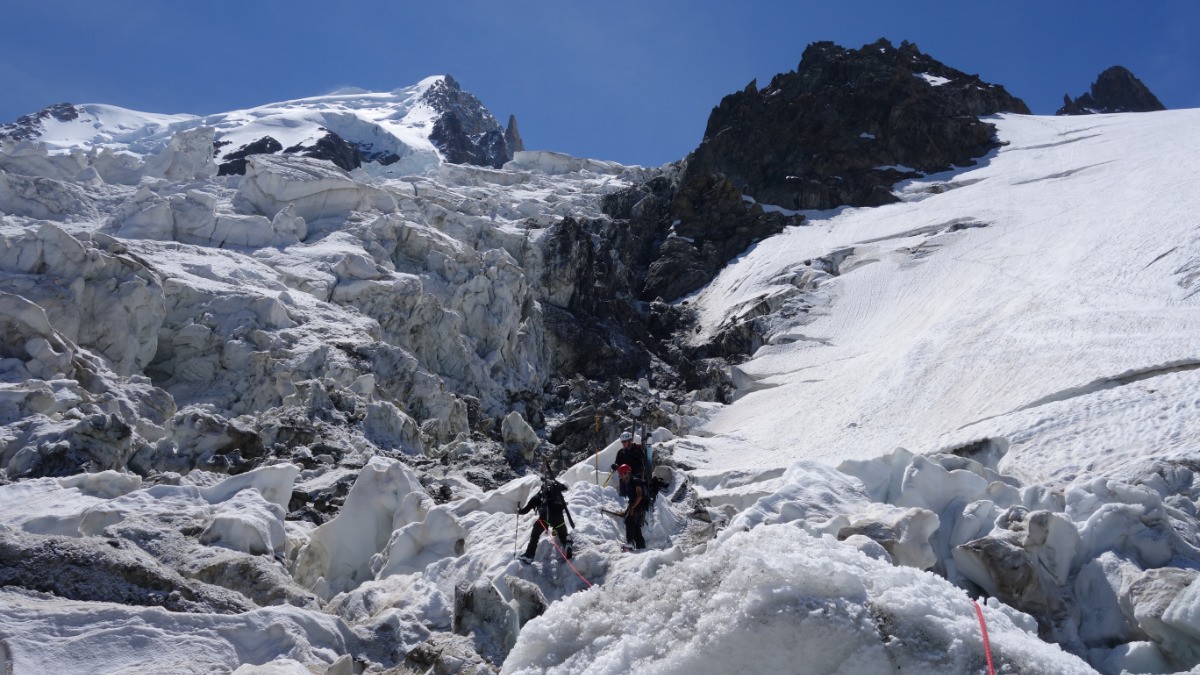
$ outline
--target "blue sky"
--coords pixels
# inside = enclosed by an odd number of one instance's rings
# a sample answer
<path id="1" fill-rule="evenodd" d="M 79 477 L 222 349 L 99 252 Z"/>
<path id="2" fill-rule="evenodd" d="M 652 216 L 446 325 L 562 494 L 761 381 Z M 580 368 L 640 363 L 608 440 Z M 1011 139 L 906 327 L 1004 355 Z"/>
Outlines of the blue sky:
<path id="1" fill-rule="evenodd" d="M 324 93 L 346 85 L 384 91 L 413 84 L 428 75 L 448 73 L 483 101 L 502 123 L 514 113 L 527 146 L 631 164 L 656 165 L 682 158 L 700 142 L 709 111 L 727 94 L 795 68 L 807 44 L 826 39 L 854 49 L 877 39 L 908 40 L 946 64 L 1004 86 L 1038 114 L 1053 114 L 1066 92 L 1078 97 L 1109 65 L 1127 66 L 1170 108 L 1200 107 L 1200 3 L 1194 0 L 1111 1 L 1107 0 L 823 1 L 607 0 L 600 2 L 342 0 L 208 0 L 202 3 L 147 0 L 44 0 L 6 5 L 0 35 L 0 123 L 57 102 L 106 103 L 149 112 L 206 114 Z"/>

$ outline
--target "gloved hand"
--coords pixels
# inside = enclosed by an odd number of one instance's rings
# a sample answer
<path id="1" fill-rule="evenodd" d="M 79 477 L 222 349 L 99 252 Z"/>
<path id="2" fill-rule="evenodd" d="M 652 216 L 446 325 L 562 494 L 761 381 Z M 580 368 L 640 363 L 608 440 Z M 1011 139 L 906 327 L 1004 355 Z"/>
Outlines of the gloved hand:
<path id="1" fill-rule="evenodd" d="M 614 463 L 610 466 L 611 470 L 615 472 L 618 468 L 618 464 Z"/>

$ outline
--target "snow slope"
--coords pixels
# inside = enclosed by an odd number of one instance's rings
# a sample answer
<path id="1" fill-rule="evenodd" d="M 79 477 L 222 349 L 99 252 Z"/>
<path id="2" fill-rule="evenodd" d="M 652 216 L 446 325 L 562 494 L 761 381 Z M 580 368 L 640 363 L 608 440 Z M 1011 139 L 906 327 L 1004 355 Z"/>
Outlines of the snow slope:
<path id="1" fill-rule="evenodd" d="M 51 150 L 66 151 L 74 149 L 111 148 L 116 149 L 147 148 L 160 146 L 178 129 L 197 125 L 200 118 L 194 115 L 182 114 L 172 115 L 142 112 L 105 104 L 85 104 L 74 107 L 81 114 L 70 121 L 49 117 L 40 122 L 43 130 L 38 139 Z"/>
<path id="2" fill-rule="evenodd" d="M 1200 115 L 1185 110 L 1142 115 L 1100 115 L 1075 118 L 1004 116 L 994 120 L 1005 146 L 972 168 L 911 181 L 899 190 L 904 202 L 884 207 L 811 214 L 805 226 L 795 227 L 745 253 L 694 299 L 708 336 L 739 309 L 782 293 L 792 308 L 812 306 L 772 323 L 767 345 L 737 369 L 742 395 L 706 425 L 713 437 L 694 443 L 693 459 L 715 473 L 750 466 L 782 467 L 801 457 L 831 462 L 878 455 L 898 446 L 925 451 L 983 437 L 983 422 L 1060 402 L 1055 410 L 1071 407 L 1071 400 L 1125 381 L 1200 363 L 1200 297 L 1200 238 L 1194 215 L 1200 207 L 1200 193 L 1190 189 L 1200 151 Z M 1071 440 L 1072 447 L 1105 444 L 1121 455 L 1142 450 L 1137 438 L 1156 433 L 1149 419 L 1134 429 L 1093 420 Z M 810 260 L 839 253 L 839 274 L 804 292 L 788 282 Z M 1186 417 L 1172 420 L 1178 439 L 1196 431 Z M 1139 396 L 1145 384 L 1128 386 L 1125 396 Z"/>
<path id="3" fill-rule="evenodd" d="M 80 114 L 70 121 L 49 117 L 42 120 L 38 141 L 53 151 L 106 149 L 144 154 L 157 152 L 178 132 L 203 126 L 215 128 L 216 160 L 268 135 L 287 148 L 298 146 L 310 147 L 330 131 L 361 144 L 376 158 L 394 153 L 399 159 L 399 165 L 389 167 L 388 172 L 395 175 L 418 173 L 439 164 L 442 155 L 429 138 L 438 114 L 422 96 L 445 77 L 433 75 L 415 85 L 388 92 L 345 90 L 328 95 L 277 102 L 248 109 L 203 116 L 181 114 L 168 115 L 135 111 L 104 104 L 83 104 L 74 107 Z"/>

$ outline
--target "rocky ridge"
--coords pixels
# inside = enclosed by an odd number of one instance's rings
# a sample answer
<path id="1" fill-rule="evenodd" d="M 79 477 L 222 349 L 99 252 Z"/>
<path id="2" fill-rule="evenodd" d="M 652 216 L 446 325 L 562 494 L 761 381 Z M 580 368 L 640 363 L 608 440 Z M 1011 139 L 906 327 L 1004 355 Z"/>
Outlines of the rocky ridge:
<path id="1" fill-rule="evenodd" d="M 515 115 L 510 117 L 507 128 L 502 129 L 491 114 L 475 96 L 466 91 L 449 75 L 428 89 L 421 97 L 438 113 L 430 138 L 441 151 L 448 162 L 500 168 L 504 163 L 512 159 L 515 151 L 523 149 L 523 143 L 517 130 Z"/>
<path id="2" fill-rule="evenodd" d="M 752 81 L 743 91 L 728 95 L 712 110 L 701 145 L 683 161 L 679 175 L 661 213 L 628 213 L 634 222 L 658 232 L 658 241 L 641 292 L 642 299 L 676 299 L 706 284 L 720 267 L 755 242 L 803 219 L 800 210 L 879 205 L 896 201 L 889 188 L 901 179 L 970 165 L 996 146 L 993 128 L 978 117 L 1001 112 L 1029 113 L 1027 106 L 1000 87 L 942 64 L 905 41 L 897 48 L 884 39 L 853 51 L 823 41 L 807 47 L 796 71 L 775 76 L 762 90 Z"/>
<path id="3" fill-rule="evenodd" d="M 1143 112 L 1165 110 L 1166 108 L 1141 80 L 1137 78 L 1127 69 L 1121 66 L 1113 66 L 1102 72 L 1091 86 L 1089 91 L 1074 99 L 1064 94 L 1064 105 L 1054 114 L 1059 115 L 1077 115 L 1131 112 Z"/>

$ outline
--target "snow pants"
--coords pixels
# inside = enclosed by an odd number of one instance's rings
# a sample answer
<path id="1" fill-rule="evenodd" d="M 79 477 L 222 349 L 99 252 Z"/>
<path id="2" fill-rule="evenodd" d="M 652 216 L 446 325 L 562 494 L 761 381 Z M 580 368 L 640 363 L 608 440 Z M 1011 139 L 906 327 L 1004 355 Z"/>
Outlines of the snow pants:
<path id="1" fill-rule="evenodd" d="M 628 514 L 624 520 L 626 532 L 626 539 L 628 546 L 634 549 L 645 549 L 645 541 L 641 529 L 644 522 L 645 511 L 638 510 Z"/>
<path id="2" fill-rule="evenodd" d="M 558 524 L 550 524 L 545 520 L 540 518 L 534 522 L 530 537 L 530 541 L 525 552 L 525 556 L 531 559 L 535 557 L 537 545 L 541 535 L 548 528 L 552 529 L 557 537 L 561 547 L 568 558 L 571 556 L 567 527 L 560 516 Z"/>

